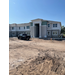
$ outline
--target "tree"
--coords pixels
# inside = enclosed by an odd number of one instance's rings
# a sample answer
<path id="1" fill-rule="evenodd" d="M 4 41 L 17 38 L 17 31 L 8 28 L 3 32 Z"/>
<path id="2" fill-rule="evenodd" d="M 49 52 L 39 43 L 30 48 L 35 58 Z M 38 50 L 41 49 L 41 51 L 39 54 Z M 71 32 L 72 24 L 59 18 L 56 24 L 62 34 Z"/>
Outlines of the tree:
<path id="1" fill-rule="evenodd" d="M 65 34 L 65 27 L 63 26 L 61 26 L 61 33 L 64 34 Z"/>

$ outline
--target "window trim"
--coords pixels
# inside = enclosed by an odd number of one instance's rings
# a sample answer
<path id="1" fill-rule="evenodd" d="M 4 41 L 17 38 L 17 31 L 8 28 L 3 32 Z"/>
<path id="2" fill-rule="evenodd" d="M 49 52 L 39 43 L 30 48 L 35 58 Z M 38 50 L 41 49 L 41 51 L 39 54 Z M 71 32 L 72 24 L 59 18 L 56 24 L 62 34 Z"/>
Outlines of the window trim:
<path id="1" fill-rule="evenodd" d="M 51 31 L 47 31 L 47 36 L 51 36 Z"/>
<path id="2" fill-rule="evenodd" d="M 12 30 L 14 30 L 14 27 L 12 27 Z"/>
<path id="3" fill-rule="evenodd" d="M 58 31 L 52 31 L 52 35 L 58 35 Z M 57 34 L 53 34 L 53 32 L 57 32 Z"/>
<path id="4" fill-rule="evenodd" d="M 26 27 L 26 29 L 29 29 L 30 29 L 30 28 L 31 27 L 29 26 L 27 26 Z M 29 28 L 28 28 L 27 27 L 28 27 Z"/>
<path id="5" fill-rule="evenodd" d="M 57 27 L 57 24 L 53 24 L 53 27 Z"/>
<path id="6" fill-rule="evenodd" d="M 50 24 L 48 24 L 48 27 L 50 27 Z"/>
<path id="7" fill-rule="evenodd" d="M 24 28 L 25 30 L 25 25 Z"/>

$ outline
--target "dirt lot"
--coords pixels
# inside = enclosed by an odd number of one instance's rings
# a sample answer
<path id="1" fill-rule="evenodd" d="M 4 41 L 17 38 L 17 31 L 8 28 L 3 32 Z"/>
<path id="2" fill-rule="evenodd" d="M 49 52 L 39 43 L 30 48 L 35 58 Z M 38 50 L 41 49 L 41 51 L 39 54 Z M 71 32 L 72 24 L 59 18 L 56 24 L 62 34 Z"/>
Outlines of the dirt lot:
<path id="1" fill-rule="evenodd" d="M 9 38 L 9 75 L 65 75 L 65 41 L 47 40 L 40 39 L 36 38 L 34 39 L 30 39 L 30 41 L 20 40 L 18 40 L 18 39 L 14 37 L 15 38 Z"/>

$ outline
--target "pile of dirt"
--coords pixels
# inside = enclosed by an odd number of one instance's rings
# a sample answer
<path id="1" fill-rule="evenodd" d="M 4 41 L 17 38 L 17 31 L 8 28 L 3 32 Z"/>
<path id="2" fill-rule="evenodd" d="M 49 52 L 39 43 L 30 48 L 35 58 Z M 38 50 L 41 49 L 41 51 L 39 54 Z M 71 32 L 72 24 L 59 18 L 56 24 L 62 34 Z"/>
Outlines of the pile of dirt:
<path id="1" fill-rule="evenodd" d="M 65 56 L 65 53 L 64 52 L 50 51 L 40 51 L 40 52 L 37 57 L 36 57 L 32 59 L 29 60 L 31 60 L 29 64 L 27 64 L 28 62 L 27 61 L 23 63 L 14 69 L 9 71 L 9 75 L 65 75 L 65 58 L 64 60 Z"/>

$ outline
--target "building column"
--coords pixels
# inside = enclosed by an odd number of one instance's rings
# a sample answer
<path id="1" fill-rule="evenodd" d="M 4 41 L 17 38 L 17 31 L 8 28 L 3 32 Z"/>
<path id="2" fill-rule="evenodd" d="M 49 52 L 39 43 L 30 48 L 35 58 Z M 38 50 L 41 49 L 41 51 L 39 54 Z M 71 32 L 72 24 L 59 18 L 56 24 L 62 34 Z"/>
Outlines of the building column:
<path id="1" fill-rule="evenodd" d="M 52 33 L 52 29 L 51 32 L 51 38 L 53 38 Z"/>
<path id="2" fill-rule="evenodd" d="M 33 24 L 33 39 L 34 37 L 34 22 Z"/>
<path id="3" fill-rule="evenodd" d="M 43 37 L 47 38 L 47 24 L 46 27 L 46 35 Z"/>
<path id="4" fill-rule="evenodd" d="M 18 36 L 17 33 L 17 24 L 16 27 L 16 38 Z"/>
<path id="5" fill-rule="evenodd" d="M 39 30 L 40 30 L 39 34 L 39 38 L 41 38 L 41 22 L 39 25 Z"/>

